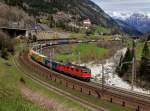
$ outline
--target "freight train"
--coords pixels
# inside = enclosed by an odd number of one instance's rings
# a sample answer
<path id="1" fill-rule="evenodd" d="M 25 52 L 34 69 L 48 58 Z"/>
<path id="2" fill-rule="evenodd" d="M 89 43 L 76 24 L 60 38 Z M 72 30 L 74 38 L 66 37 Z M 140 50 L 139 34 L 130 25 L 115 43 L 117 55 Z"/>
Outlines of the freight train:
<path id="1" fill-rule="evenodd" d="M 61 74 L 64 74 L 75 78 L 83 81 L 88 81 L 86 82 L 90 81 L 91 77 L 91 73 L 90 69 L 87 68 L 83 66 L 79 66 L 69 63 L 64 64 L 66 63 L 64 63 L 51 60 L 49 60 L 47 56 L 45 56 L 42 54 L 41 54 L 34 49 L 36 49 L 34 46 L 34 48 L 30 50 L 29 55 L 33 60 L 46 67 L 50 69 L 51 70 L 58 72 Z M 43 45 L 43 47 L 46 47 L 46 45 Z"/>

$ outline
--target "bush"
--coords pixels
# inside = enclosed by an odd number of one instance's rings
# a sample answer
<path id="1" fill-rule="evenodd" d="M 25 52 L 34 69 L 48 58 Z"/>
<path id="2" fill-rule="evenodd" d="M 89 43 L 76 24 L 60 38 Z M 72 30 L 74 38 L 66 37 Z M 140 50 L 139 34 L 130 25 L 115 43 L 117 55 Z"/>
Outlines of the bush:
<path id="1" fill-rule="evenodd" d="M 65 29 L 65 25 L 64 21 L 58 21 L 56 24 L 56 26 L 61 28 Z"/>
<path id="2" fill-rule="evenodd" d="M 24 79 L 24 78 L 21 77 L 20 80 L 21 83 L 25 84 L 26 83 Z"/>
<path id="3" fill-rule="evenodd" d="M 105 34 L 110 34 L 111 32 L 111 30 L 109 28 L 101 27 L 100 26 L 96 28 L 95 33 L 100 34 L 98 35 Z"/>
<path id="4" fill-rule="evenodd" d="M 8 59 L 8 49 L 7 48 L 3 48 L 1 52 L 1 57 L 5 59 Z"/>
<path id="5" fill-rule="evenodd" d="M 86 36 L 88 36 L 92 34 L 92 30 L 91 29 L 87 29 L 85 33 L 86 33 Z"/>

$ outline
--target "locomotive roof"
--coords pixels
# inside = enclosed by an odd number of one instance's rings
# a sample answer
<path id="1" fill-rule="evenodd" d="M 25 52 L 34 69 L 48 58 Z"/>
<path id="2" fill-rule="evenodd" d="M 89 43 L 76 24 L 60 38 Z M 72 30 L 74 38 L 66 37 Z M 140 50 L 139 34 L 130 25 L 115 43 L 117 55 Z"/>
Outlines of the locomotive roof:
<path id="1" fill-rule="evenodd" d="M 80 66 L 75 64 L 69 63 L 65 64 L 66 65 L 72 66 L 72 67 L 76 68 L 87 71 L 90 71 L 90 69 L 85 66 Z"/>
<path id="2" fill-rule="evenodd" d="M 81 66 L 74 64 L 68 62 L 68 63 L 61 62 L 55 61 L 55 62 L 63 65 L 70 66 L 74 68 L 80 69 L 86 71 L 92 71 L 90 69 L 85 66 Z M 52 61 L 53 61 L 53 60 L 52 59 Z"/>
<path id="3" fill-rule="evenodd" d="M 84 66 L 80 66 L 75 64 L 69 63 L 65 64 L 67 65 L 74 66 L 74 67 L 81 68 L 87 68 Z"/>

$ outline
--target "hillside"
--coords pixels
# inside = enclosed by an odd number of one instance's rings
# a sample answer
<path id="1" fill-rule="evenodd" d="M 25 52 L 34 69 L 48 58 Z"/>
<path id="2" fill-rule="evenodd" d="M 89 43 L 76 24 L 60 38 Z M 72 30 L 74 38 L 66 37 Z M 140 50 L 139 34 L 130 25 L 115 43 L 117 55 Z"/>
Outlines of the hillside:
<path id="1" fill-rule="evenodd" d="M 12 0 L 8 2 L 6 2 L 8 0 L 4 0 L 6 3 L 12 5 L 16 5 L 22 8 L 31 15 L 38 16 L 46 16 L 50 14 L 54 14 L 59 11 L 65 12 L 64 13 L 69 15 L 72 19 L 76 19 L 79 21 L 81 21 L 87 18 L 89 18 L 93 24 L 99 25 L 107 28 L 111 28 L 113 31 L 120 32 L 120 28 L 116 22 L 109 16 L 98 6 L 96 4 L 89 0 Z"/>
<path id="2" fill-rule="evenodd" d="M 33 4 L 32 5 L 31 0 L 24 0 L 25 4 L 26 3 L 34 9 L 38 10 L 37 9 L 37 8 L 40 9 L 37 7 L 42 7 L 41 13 L 42 12 L 47 12 L 45 11 L 52 13 L 53 13 L 58 10 L 59 11 L 64 11 L 65 13 L 69 13 L 73 15 L 78 15 L 80 19 L 89 18 L 90 18 L 93 24 L 102 25 L 102 26 L 117 27 L 117 25 L 107 14 L 106 15 L 104 11 L 95 4 L 89 0 L 56 0 L 53 2 L 48 2 L 50 4 L 45 4 L 43 3 L 47 3 L 44 1 L 42 3 L 42 0 L 37 0 L 32 0 Z M 39 1 L 40 4 L 38 5 L 38 1 Z M 41 5 L 42 4 L 44 5 L 42 6 L 38 6 Z M 45 0 L 48 1 L 49 1 L 49 0 Z M 53 0 L 50 0 L 51 1 Z"/>
<path id="3" fill-rule="evenodd" d="M 20 27 L 24 27 L 30 24 L 34 23 L 34 18 L 28 15 L 29 14 L 24 11 L 24 10 L 17 8 L 19 7 L 10 6 L 4 3 L 0 2 L 0 26 L 12 26 L 16 25 L 14 26 L 18 25 Z"/>

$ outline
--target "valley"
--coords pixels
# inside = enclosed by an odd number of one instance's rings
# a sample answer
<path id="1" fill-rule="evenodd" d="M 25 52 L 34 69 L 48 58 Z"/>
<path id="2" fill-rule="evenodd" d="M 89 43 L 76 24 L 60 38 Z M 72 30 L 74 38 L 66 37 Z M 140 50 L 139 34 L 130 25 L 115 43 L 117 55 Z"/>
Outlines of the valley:
<path id="1" fill-rule="evenodd" d="M 150 35 L 150 14 L 148 5 L 150 1 L 141 1 L 135 0 L 135 2 L 127 0 L 123 1 L 117 0 L 112 0 L 108 1 L 104 0 L 98 1 L 100 0 L 0 0 L 0 111 L 72 111 L 149 111 L 150 101 Z"/>

